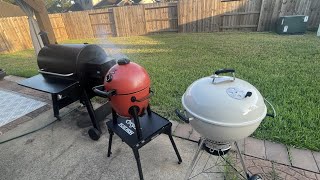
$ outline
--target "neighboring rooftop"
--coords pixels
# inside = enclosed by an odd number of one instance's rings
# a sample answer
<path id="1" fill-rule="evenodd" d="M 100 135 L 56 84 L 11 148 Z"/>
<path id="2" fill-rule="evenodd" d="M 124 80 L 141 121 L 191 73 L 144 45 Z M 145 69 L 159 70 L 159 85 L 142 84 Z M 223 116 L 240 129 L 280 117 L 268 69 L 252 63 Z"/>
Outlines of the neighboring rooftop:
<path id="1" fill-rule="evenodd" d="M 5 2 L 1 0 L 0 1 L 0 18 L 5 17 L 12 17 L 25 16 L 25 13 L 20 9 L 21 8 L 13 4 Z"/>

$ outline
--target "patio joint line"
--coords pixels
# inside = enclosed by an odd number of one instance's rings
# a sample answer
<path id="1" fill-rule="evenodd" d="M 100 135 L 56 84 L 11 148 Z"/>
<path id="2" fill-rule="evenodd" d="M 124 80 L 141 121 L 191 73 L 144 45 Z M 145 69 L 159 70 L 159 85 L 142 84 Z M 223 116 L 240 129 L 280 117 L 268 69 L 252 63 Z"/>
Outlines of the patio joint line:
<path id="1" fill-rule="evenodd" d="M 320 168 L 314 156 L 314 153 L 311 151 L 311 153 L 319 172 L 320 172 Z M 320 174 L 320 173 L 319 173 Z"/>
<path id="2" fill-rule="evenodd" d="M 272 163 L 272 161 L 268 159 L 266 149 L 267 149 L 266 146 L 265 140 L 262 140 L 263 142 L 264 147 L 265 159 L 271 161 Z"/>

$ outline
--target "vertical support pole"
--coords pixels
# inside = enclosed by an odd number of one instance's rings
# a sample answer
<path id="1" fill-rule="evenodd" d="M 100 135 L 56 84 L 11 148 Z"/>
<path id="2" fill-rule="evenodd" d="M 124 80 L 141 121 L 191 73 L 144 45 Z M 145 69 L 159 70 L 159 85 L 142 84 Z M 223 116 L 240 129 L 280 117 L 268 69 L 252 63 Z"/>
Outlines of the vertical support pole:
<path id="1" fill-rule="evenodd" d="M 117 120 L 118 116 L 115 110 L 112 108 L 112 118 L 113 124 L 117 124 Z"/>
<path id="2" fill-rule="evenodd" d="M 53 106 L 54 118 L 55 116 L 58 120 L 62 120 L 61 119 L 59 115 L 59 111 L 60 107 L 59 109 L 58 95 L 56 94 L 51 94 Z"/>
<path id="3" fill-rule="evenodd" d="M 92 123 L 94 128 L 98 130 L 101 134 L 101 131 L 100 126 L 96 118 L 94 110 L 90 100 L 85 89 L 84 89 L 82 93 L 82 97 L 85 104 L 90 117 Z"/>
<path id="4" fill-rule="evenodd" d="M 151 116 L 152 112 L 150 106 L 150 104 L 148 104 L 147 109 L 148 116 Z"/>
<path id="5" fill-rule="evenodd" d="M 112 141 L 114 133 L 111 129 L 108 128 L 109 135 L 108 150 L 107 157 L 111 157 L 109 156 L 113 153 L 111 151 Z"/>
<path id="6" fill-rule="evenodd" d="M 135 106 L 133 106 L 129 108 L 129 112 L 132 116 L 133 117 L 136 129 L 137 136 L 140 141 L 142 137 L 142 136 L 140 124 L 139 119 L 138 113 L 139 109 L 139 107 Z"/>

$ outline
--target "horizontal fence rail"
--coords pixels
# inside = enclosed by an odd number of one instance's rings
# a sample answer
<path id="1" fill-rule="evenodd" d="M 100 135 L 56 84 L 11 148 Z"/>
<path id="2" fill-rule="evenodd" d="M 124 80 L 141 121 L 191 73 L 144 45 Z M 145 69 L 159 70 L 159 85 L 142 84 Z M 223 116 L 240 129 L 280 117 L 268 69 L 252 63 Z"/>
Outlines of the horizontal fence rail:
<path id="1" fill-rule="evenodd" d="M 49 15 L 50 19 L 56 38 L 58 42 L 68 39 L 95 38 L 110 36 L 125 36 L 144 35 L 153 33 L 170 32 L 177 32 L 181 33 L 194 32 L 240 31 L 272 31 L 275 27 L 275 22 L 280 16 L 289 15 L 309 15 L 308 29 L 316 29 L 320 23 L 320 0 L 213 0 L 181 0 L 177 2 L 158 3 L 143 5 L 118 7 L 103 9 L 85 11 L 53 14 Z M 25 49 L 32 48 L 32 44 L 29 29 L 27 17 L 16 17 L 0 18 L 0 52 L 13 52 Z"/>

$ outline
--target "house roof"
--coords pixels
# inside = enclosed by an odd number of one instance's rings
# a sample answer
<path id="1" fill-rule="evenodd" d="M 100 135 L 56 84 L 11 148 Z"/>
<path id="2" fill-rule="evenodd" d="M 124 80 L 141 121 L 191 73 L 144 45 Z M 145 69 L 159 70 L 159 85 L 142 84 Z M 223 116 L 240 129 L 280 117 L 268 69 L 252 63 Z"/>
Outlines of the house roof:
<path id="1" fill-rule="evenodd" d="M 83 11 L 84 10 L 80 4 L 78 3 L 73 4 L 70 8 L 69 8 L 64 11 L 67 12 L 72 11 L 70 12 L 77 11 Z"/>
<path id="2" fill-rule="evenodd" d="M 95 5 L 94 7 L 95 9 L 102 8 L 108 6 L 114 6 L 121 2 L 123 0 L 102 0 L 102 1 Z"/>

